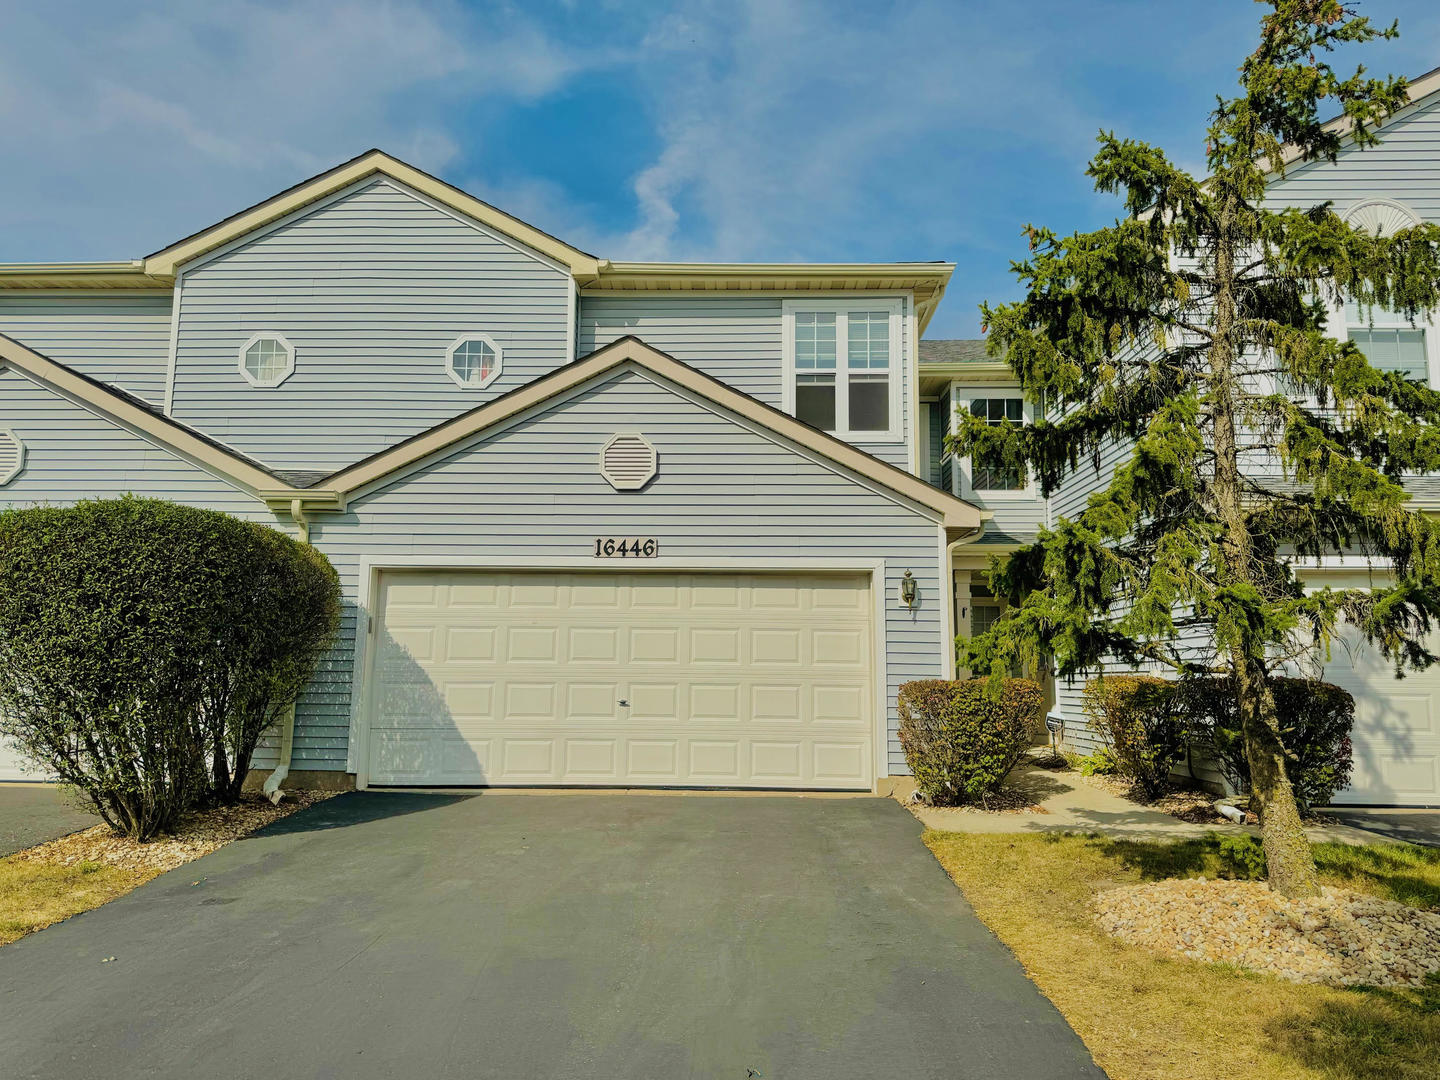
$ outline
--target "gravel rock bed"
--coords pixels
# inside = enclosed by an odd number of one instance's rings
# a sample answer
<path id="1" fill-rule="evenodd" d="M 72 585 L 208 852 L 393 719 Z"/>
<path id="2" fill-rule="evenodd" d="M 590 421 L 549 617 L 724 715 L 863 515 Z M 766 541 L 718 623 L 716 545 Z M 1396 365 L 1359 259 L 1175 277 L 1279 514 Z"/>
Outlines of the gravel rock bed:
<path id="1" fill-rule="evenodd" d="M 168 871 L 211 852 L 273 822 L 330 797 L 332 792 L 288 790 L 278 807 L 260 795 L 247 794 L 238 805 L 196 812 L 182 818 L 174 833 L 143 843 L 117 835 L 104 823 L 11 855 L 14 861 L 37 861 L 70 866 L 82 863 L 97 863 L 122 869 Z"/>
<path id="2" fill-rule="evenodd" d="M 1217 881 L 1201 878 L 1169 880 L 1108 890 L 1096 898 L 1096 918 L 1102 930 L 1127 942 L 1204 961 L 1229 963 L 1296 982 L 1342 985 L 1419 986 L 1429 972 L 1440 970 L 1440 913 L 1416 909 L 1396 902 L 1328 888 L 1320 898 L 1287 902 L 1262 882 Z"/>

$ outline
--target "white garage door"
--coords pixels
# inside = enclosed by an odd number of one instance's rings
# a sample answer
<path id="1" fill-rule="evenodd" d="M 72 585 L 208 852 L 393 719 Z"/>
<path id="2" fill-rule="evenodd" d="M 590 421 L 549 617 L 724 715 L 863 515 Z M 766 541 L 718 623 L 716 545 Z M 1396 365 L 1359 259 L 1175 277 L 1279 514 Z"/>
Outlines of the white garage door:
<path id="1" fill-rule="evenodd" d="M 873 781 L 875 667 L 871 595 L 867 576 L 809 574 L 408 572 L 382 574 L 377 608 L 375 654 L 369 677 L 368 781 L 378 784 L 534 784 L 869 789 Z"/>
<path id="2" fill-rule="evenodd" d="M 1392 668 L 1373 648 L 1352 642 L 1349 652 L 1337 643 L 1323 677 L 1349 691 L 1356 701 L 1356 720 L 1353 734 L 1354 770 L 1350 787 L 1336 796 L 1335 803 L 1440 806 L 1440 667 L 1410 672 L 1397 681 Z"/>

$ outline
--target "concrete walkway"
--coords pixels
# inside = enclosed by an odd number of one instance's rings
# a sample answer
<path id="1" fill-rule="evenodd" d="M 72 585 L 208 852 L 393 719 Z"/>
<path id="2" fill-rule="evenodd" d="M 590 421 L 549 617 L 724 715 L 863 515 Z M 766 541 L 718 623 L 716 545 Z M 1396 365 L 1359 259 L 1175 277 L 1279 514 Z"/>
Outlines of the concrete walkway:
<path id="1" fill-rule="evenodd" d="M 54 784 L 0 782 L 0 857 L 99 824 L 98 817 L 76 807 L 71 799 Z"/>
<path id="2" fill-rule="evenodd" d="M 1212 832 L 1259 835 L 1257 827 L 1231 824 L 1192 824 L 1126 800 L 1086 781 L 1076 773 L 1048 770 L 1022 763 L 1010 776 L 1010 785 L 1029 794 L 1043 812 L 989 813 L 965 809 L 912 806 L 912 810 L 925 826 L 940 831 L 974 833 L 1094 832 L 1116 837 L 1143 840 L 1172 840 L 1197 838 Z M 1333 824 L 1306 829 L 1311 840 L 1362 844 L 1389 841 L 1383 834 L 1338 820 Z"/>

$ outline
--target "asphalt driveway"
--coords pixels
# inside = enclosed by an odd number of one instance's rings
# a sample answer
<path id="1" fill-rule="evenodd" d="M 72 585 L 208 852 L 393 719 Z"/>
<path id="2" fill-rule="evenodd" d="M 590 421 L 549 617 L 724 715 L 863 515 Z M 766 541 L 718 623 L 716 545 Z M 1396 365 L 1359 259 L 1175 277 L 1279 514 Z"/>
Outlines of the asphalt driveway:
<path id="1" fill-rule="evenodd" d="M 367 793 L 340 796 L 165 876 L 111 904 L 0 949 L 0 1071 L 8 1079 L 226 1076 L 464 1078 L 747 1078 L 747 1069 L 771 1080 L 933 1077 L 1020 1080 L 1103 1077 L 1075 1035 L 968 907 L 919 840 L 919 825 L 900 806 L 883 799 L 488 793 L 473 796 Z"/>
<path id="2" fill-rule="evenodd" d="M 0 782 L 0 857 L 99 824 L 100 818 L 76 807 L 69 796 L 52 784 Z"/>

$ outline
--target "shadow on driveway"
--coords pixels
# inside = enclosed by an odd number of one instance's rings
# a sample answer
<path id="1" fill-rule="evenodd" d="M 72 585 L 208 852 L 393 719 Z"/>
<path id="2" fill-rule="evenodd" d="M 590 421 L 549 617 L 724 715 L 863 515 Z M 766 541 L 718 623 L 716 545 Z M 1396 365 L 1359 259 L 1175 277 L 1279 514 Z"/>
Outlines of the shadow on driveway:
<path id="1" fill-rule="evenodd" d="M 281 819 L 256 832 L 255 836 L 279 836 L 346 828 L 371 822 L 434 810 L 479 797 L 478 792 L 413 792 L 353 791 L 341 794 Z"/>

